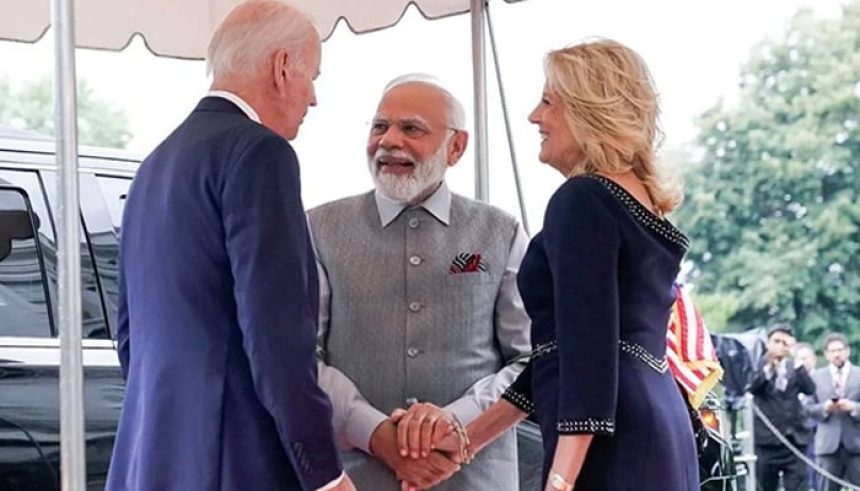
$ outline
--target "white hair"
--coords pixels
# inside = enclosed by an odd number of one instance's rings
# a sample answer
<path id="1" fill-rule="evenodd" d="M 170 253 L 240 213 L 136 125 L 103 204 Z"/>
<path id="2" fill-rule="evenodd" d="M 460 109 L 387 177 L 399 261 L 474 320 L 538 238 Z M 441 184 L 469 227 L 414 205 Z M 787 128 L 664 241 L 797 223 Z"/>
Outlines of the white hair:
<path id="1" fill-rule="evenodd" d="M 460 130 L 466 130 L 466 121 L 464 108 L 462 104 L 450 91 L 445 88 L 437 78 L 431 75 L 422 73 L 412 73 L 399 76 L 389 82 L 385 87 L 383 91 L 383 97 L 392 89 L 399 86 L 409 84 L 421 84 L 431 86 L 440 92 L 446 100 L 448 125 L 453 129 Z"/>
<path id="2" fill-rule="evenodd" d="M 298 9 L 277 0 L 248 0 L 233 9 L 218 27 L 214 33 L 207 50 L 207 73 L 217 78 L 221 75 L 232 74 L 253 74 L 260 70 L 277 49 L 286 49 L 291 56 L 290 69 L 300 68 L 305 63 L 304 56 L 306 47 L 316 30 L 309 17 Z"/>

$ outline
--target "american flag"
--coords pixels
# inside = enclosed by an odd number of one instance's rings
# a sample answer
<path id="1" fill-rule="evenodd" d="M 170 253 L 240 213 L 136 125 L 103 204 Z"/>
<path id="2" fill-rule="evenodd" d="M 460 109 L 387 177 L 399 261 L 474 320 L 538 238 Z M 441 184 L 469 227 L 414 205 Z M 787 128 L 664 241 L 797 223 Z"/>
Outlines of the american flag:
<path id="1" fill-rule="evenodd" d="M 706 394 L 715 386 L 722 376 L 723 370 L 719 363 L 709 332 L 699 312 L 687 291 L 679 284 L 674 284 L 676 299 L 670 318 L 667 334 L 667 356 L 669 366 L 678 382 L 685 390 L 690 403 L 695 409 L 700 406 Z"/>

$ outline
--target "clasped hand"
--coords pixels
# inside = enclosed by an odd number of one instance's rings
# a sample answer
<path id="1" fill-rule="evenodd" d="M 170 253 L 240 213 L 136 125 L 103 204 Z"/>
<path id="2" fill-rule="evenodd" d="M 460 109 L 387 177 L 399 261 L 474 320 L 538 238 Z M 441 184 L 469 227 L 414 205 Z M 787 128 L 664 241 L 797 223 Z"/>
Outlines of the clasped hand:
<path id="1" fill-rule="evenodd" d="M 393 430 L 393 444 L 395 448 L 396 458 L 389 458 L 386 462 L 394 471 L 401 483 L 403 491 L 417 491 L 431 488 L 446 480 L 459 470 L 461 462 L 460 441 L 455 431 L 454 417 L 432 403 L 418 403 L 412 405 L 408 410 L 396 409 L 387 421 L 380 425 L 380 431 Z"/>
<path id="2" fill-rule="evenodd" d="M 847 399 L 843 398 L 835 401 L 833 400 L 827 400 L 824 404 L 824 410 L 828 413 L 847 412 L 851 412 L 855 409 L 856 405 L 854 401 Z"/>

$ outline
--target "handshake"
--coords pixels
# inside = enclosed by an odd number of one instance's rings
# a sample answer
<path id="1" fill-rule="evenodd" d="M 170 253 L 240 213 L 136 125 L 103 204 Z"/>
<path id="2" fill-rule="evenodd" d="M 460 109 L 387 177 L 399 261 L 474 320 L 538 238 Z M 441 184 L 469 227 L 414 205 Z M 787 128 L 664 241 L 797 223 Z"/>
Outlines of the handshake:
<path id="1" fill-rule="evenodd" d="M 370 438 L 369 449 L 372 454 L 394 472 L 401 485 L 403 491 L 418 491 L 431 488 L 446 480 L 459 470 L 461 465 L 469 463 L 472 458 L 468 436 L 465 430 L 453 415 L 430 403 L 418 403 L 411 406 L 408 410 L 396 409 L 389 418 L 376 428 Z"/>

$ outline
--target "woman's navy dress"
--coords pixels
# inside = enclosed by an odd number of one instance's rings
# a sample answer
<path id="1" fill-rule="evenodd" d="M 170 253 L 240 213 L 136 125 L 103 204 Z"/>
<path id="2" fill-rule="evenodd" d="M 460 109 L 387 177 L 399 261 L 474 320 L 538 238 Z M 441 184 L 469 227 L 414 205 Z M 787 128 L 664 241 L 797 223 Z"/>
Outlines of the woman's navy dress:
<path id="1" fill-rule="evenodd" d="M 543 231 L 533 238 L 519 270 L 518 285 L 527 311 L 532 320 L 533 355 L 528 366 L 503 397 L 526 411 L 535 410 L 541 427 L 545 448 L 544 478 L 546 482 L 559 434 L 595 434 L 575 487 L 576 491 L 691 491 L 699 488 L 697 457 L 689 416 L 678 386 L 667 367 L 665 355 L 667 328 L 674 297 L 673 287 L 688 239 L 668 222 L 654 215 L 612 180 L 594 174 L 571 178 L 555 192 L 547 208 Z"/>

